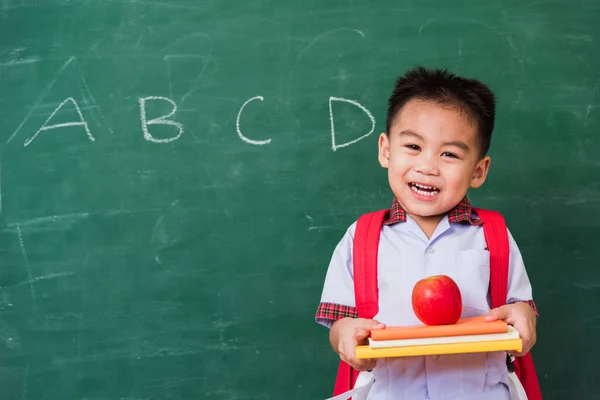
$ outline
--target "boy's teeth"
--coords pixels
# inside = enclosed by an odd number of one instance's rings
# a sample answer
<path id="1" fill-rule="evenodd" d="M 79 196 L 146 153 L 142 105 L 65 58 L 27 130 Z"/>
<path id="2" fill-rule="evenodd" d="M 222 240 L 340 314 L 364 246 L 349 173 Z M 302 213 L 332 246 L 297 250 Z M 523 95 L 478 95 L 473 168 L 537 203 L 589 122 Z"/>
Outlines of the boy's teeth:
<path id="1" fill-rule="evenodd" d="M 433 196 L 437 194 L 439 191 L 438 189 L 432 187 L 416 184 L 415 185 L 414 183 L 410 185 L 412 190 L 421 195 L 429 196 Z"/>
<path id="2" fill-rule="evenodd" d="M 414 183 L 413 185 L 423 189 L 430 189 L 430 190 L 434 189 L 433 187 L 429 186 L 422 185 L 420 184 Z"/>

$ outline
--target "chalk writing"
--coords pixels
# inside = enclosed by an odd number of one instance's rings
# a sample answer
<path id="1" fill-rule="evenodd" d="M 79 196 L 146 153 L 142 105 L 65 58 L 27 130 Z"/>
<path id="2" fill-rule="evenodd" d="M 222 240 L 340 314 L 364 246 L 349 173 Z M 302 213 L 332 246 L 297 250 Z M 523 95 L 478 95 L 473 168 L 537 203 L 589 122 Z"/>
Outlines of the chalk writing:
<path id="1" fill-rule="evenodd" d="M 35 139 L 41 132 L 59 128 L 66 127 L 83 126 L 88 137 L 90 141 L 95 141 L 95 139 L 92 135 L 90 131 L 87 123 L 84 119 L 80 109 L 76 101 L 71 97 L 69 97 L 62 102 L 47 119 L 44 123 L 33 136 L 25 141 L 24 146 L 26 147 L 32 143 Z M 75 121 L 71 122 L 49 125 L 48 124 L 50 121 L 67 102 L 71 102 L 75 108 L 80 120 L 76 122 Z"/>
<path id="2" fill-rule="evenodd" d="M 57 129 L 78 127 L 82 128 L 89 140 L 95 143 L 96 139 L 92 133 L 90 127 L 81 110 L 86 110 L 86 117 L 92 118 L 91 122 L 108 129 L 111 134 L 113 132 L 107 121 L 96 100 L 92 94 L 78 62 L 75 57 L 71 57 L 57 72 L 51 82 L 44 88 L 30 108 L 28 113 L 7 141 L 6 144 L 10 143 L 23 127 L 60 78 L 64 75 L 66 69 L 70 66 L 75 67 L 75 75 L 82 90 L 84 106 L 88 107 L 81 108 L 74 97 L 68 97 L 59 104 L 32 136 L 25 140 L 24 146 L 28 147 L 43 132 Z M 333 151 L 349 146 L 371 135 L 375 128 L 375 119 L 369 110 L 357 101 L 345 98 L 332 96 L 328 98 L 331 141 L 331 147 Z M 143 138 L 148 141 L 155 143 L 168 143 L 178 140 L 184 132 L 184 125 L 176 120 L 175 115 L 178 110 L 177 102 L 168 97 L 158 96 L 138 97 L 140 119 Z M 341 103 L 346 103 L 358 108 L 364 112 L 371 122 L 370 130 L 352 140 L 341 142 L 336 137 L 336 119 L 334 115 L 334 102 Z M 261 140 L 250 137 L 242 132 L 241 120 L 247 106 L 254 101 L 264 101 L 264 97 L 259 95 L 250 98 L 243 103 L 238 111 L 235 123 L 235 129 L 238 137 L 245 143 L 256 146 L 271 144 L 272 138 Z M 67 104 L 71 104 L 77 115 L 73 120 L 61 123 L 52 122 L 57 115 Z M 170 104 L 170 111 L 156 117 L 149 115 L 148 104 L 152 102 L 161 102 Z M 166 137 L 159 136 L 158 129 L 151 133 L 153 124 L 174 127 L 173 134 Z M 168 67 L 168 71 L 170 80 L 170 62 L 172 58 L 184 57 L 182 55 L 169 55 L 165 57 Z M 180 100 L 180 104 L 197 89 L 192 89 Z M 88 114 L 88 109 L 94 109 L 98 114 L 99 118 Z M 169 87 L 170 97 L 173 97 L 171 85 Z M 1 193 L 0 195 L 0 213 L 2 212 Z M 186 129 L 195 137 L 192 130 Z M 197 79 L 199 79 L 204 71 L 203 69 Z M 337 115 L 337 123 L 341 117 Z M 179 110 L 181 112 L 192 110 Z"/>
<path id="3" fill-rule="evenodd" d="M 149 97 L 139 98 L 141 121 L 144 139 L 156 143 L 168 143 L 180 138 L 183 132 L 183 124 L 167 119 L 174 115 L 177 110 L 176 103 L 167 97 L 151 96 Z M 146 102 L 151 100 L 162 100 L 170 103 L 173 107 L 170 113 L 147 121 L 146 110 Z M 156 138 L 148 131 L 148 125 L 169 125 L 178 128 L 179 132 L 176 136 L 168 138 Z"/>
<path id="4" fill-rule="evenodd" d="M 254 145 L 265 145 L 270 143 L 272 139 L 262 140 L 254 140 L 250 139 L 243 135 L 240 129 L 240 119 L 242 112 L 248 103 L 253 102 L 251 101 L 257 100 L 264 101 L 264 98 L 261 96 L 256 96 L 247 100 L 241 107 L 238 113 L 236 120 L 236 130 L 240 138 L 245 142 Z"/>
<path id="5" fill-rule="evenodd" d="M 372 114 L 363 106 L 359 103 L 355 101 L 343 98 L 333 97 L 329 97 L 329 109 L 331 128 L 332 146 L 332 150 L 335 151 L 340 148 L 346 147 L 351 145 L 367 137 L 373 133 L 375 126 L 375 120 Z M 333 113 L 333 109 L 332 105 L 333 101 L 344 102 L 351 104 L 359 108 L 364 112 L 365 112 L 371 121 L 372 126 L 369 132 L 363 135 L 358 138 L 348 142 L 340 144 L 336 144 L 335 133 L 335 127 Z"/>

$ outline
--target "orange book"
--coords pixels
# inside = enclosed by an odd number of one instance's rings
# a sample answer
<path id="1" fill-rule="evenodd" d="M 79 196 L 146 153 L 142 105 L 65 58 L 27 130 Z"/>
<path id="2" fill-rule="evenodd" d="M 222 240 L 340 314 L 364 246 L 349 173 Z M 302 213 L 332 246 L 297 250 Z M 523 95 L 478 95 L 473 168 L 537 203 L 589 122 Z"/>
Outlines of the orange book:
<path id="1" fill-rule="evenodd" d="M 387 327 L 383 329 L 371 330 L 371 338 L 374 340 L 393 340 L 404 339 L 427 338 L 468 335 L 475 335 L 497 333 L 504 333 L 508 332 L 508 326 L 506 322 L 499 320 L 490 322 L 484 321 L 485 316 L 464 318 L 451 325 L 444 325 L 428 326 L 424 325 L 410 326 L 395 326 Z"/>

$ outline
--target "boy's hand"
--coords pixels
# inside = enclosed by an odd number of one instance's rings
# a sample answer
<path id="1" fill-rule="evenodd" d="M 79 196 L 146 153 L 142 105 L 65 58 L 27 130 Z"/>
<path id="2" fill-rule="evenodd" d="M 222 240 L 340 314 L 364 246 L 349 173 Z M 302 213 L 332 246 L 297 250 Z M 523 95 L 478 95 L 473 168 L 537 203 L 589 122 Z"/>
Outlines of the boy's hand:
<path id="1" fill-rule="evenodd" d="M 343 318 L 333 323 L 330 332 L 330 341 L 333 349 L 340 357 L 344 361 L 357 370 L 362 371 L 372 370 L 376 365 L 376 359 L 357 359 L 355 353 L 355 349 L 357 345 L 366 344 L 371 329 L 383 329 L 385 325 L 374 320 L 358 318 Z"/>
<path id="2" fill-rule="evenodd" d="M 536 316 L 531 306 L 523 302 L 511 303 L 491 310 L 489 314 L 485 319 L 486 321 L 503 320 L 517 329 L 522 340 L 522 352 L 511 351 L 509 353 L 517 357 L 527 354 L 536 342 Z"/>

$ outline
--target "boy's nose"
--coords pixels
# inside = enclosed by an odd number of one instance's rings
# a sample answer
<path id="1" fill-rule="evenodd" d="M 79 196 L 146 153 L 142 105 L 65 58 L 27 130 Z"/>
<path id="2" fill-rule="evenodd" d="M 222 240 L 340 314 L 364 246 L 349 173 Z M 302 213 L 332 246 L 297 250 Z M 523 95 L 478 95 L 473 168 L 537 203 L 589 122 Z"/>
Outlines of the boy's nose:
<path id="1" fill-rule="evenodd" d="M 437 157 L 423 155 L 420 159 L 416 166 L 415 171 L 422 174 L 427 175 L 439 175 L 439 169 L 437 161 Z"/>

